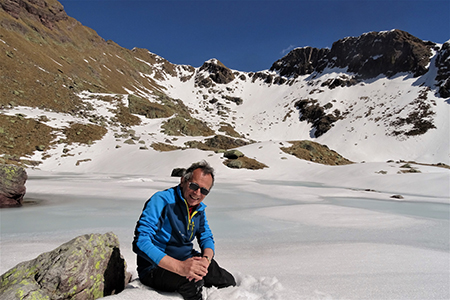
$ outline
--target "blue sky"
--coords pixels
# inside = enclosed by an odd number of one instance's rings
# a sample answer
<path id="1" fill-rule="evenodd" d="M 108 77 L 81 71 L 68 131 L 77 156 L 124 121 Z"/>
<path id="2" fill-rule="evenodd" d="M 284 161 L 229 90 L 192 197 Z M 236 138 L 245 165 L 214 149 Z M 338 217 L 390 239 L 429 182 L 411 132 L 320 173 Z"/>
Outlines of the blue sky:
<path id="1" fill-rule="evenodd" d="M 211 58 L 217 58 L 229 68 L 241 71 L 257 71 L 269 69 L 273 63 L 295 47 L 310 46 L 320 48 L 331 47 L 334 42 L 347 36 L 358 36 L 366 32 L 399 29 L 406 31 L 421 39 L 441 43 L 450 39 L 450 0 L 386 0 L 382 1 L 362 0 L 353 1 L 341 0 L 241 0 L 237 1 L 221 0 L 60 0 L 69 16 L 73 17 L 84 25 L 93 29 L 106 40 L 112 40 L 121 46 L 130 49 L 135 47 L 144 48 L 176 64 L 186 64 L 198 67 Z"/>

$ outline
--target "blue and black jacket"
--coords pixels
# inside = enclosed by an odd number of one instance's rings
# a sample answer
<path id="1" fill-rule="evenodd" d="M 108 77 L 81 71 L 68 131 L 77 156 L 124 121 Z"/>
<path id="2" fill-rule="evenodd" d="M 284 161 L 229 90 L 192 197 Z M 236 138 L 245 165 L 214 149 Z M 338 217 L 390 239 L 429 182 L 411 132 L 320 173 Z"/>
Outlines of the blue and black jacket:
<path id="1" fill-rule="evenodd" d="M 188 203 L 183 199 L 180 185 L 177 186 L 163 191 L 155 193 L 146 203 L 139 219 L 136 225 L 133 246 L 133 250 L 137 255 L 137 270 L 140 278 L 144 278 L 151 270 L 157 266 L 162 258 L 167 255 L 179 260 L 183 261 L 195 255 L 196 252 L 193 247 L 193 240 L 196 238 L 201 249 L 210 248 L 214 250 L 214 242 L 212 233 L 209 227 L 205 213 L 206 204 L 200 203 L 190 217 Z"/>

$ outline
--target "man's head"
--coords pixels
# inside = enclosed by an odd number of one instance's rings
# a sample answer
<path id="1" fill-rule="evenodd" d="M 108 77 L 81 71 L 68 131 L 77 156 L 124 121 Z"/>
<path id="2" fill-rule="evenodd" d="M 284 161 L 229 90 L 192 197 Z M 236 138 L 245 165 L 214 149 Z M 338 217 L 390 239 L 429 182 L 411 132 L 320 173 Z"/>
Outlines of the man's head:
<path id="1" fill-rule="evenodd" d="M 214 183 L 214 169 L 205 161 L 200 161 L 202 162 L 195 163 L 190 166 L 182 177 L 181 180 L 181 184 L 182 194 L 189 206 L 195 206 L 201 203 L 209 192 L 212 187 Z"/>

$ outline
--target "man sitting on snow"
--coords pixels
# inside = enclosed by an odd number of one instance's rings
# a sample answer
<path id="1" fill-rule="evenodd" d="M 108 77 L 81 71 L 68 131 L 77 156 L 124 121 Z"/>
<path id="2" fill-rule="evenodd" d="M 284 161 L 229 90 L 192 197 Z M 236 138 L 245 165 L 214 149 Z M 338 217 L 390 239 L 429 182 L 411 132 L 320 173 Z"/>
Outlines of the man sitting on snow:
<path id="1" fill-rule="evenodd" d="M 202 286 L 209 287 L 214 286 L 221 288 L 236 285 L 234 277 L 224 269 L 220 267 L 214 259 L 214 243 L 213 236 L 208 224 L 205 212 L 206 205 L 202 202 L 214 184 L 214 170 L 205 160 L 191 165 L 182 177 L 179 186 L 155 193 L 146 203 L 136 226 L 133 244 L 133 250 L 137 255 L 137 270 L 141 282 L 157 290 L 169 292 L 177 291 L 186 299 L 202 299 Z M 197 252 L 193 247 L 193 241 L 196 237 L 202 253 Z"/>

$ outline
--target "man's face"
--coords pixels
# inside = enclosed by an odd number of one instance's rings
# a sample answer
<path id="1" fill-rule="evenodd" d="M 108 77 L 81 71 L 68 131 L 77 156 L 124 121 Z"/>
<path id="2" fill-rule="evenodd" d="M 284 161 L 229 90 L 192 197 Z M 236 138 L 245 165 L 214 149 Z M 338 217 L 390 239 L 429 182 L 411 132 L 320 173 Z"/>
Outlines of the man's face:
<path id="1" fill-rule="evenodd" d="M 206 188 L 204 189 L 210 190 L 213 182 L 211 174 L 204 175 L 201 169 L 195 169 L 192 178 L 188 181 L 183 181 L 183 177 L 181 180 L 181 185 L 182 193 L 184 198 L 187 202 L 189 206 L 195 206 L 201 203 L 206 196 L 201 193 L 201 188 Z M 194 191 L 189 187 L 190 183 L 194 183 L 201 187 Z"/>

